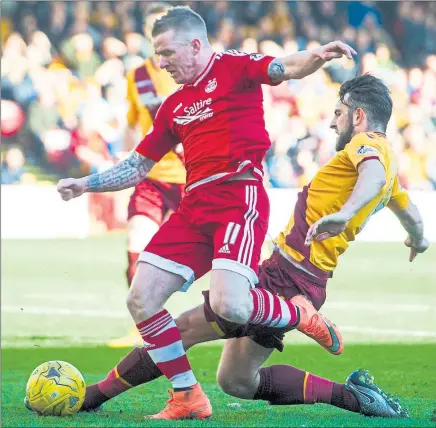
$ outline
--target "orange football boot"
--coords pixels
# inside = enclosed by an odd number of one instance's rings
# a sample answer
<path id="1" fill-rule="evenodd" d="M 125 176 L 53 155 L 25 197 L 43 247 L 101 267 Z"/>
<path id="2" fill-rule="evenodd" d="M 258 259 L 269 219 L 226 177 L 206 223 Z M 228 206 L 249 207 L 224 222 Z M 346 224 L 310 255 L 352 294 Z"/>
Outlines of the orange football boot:
<path id="1" fill-rule="evenodd" d="M 212 406 L 207 396 L 203 391 L 199 383 L 198 383 L 189 390 L 174 392 L 170 390 L 168 391 L 171 397 L 167 402 L 167 407 L 157 414 L 145 417 L 145 419 L 176 420 L 189 419 L 204 419 L 209 418 L 212 414 Z"/>
<path id="2" fill-rule="evenodd" d="M 324 348 L 331 353 L 335 355 L 341 354 L 343 350 L 343 340 L 340 332 L 337 327 L 315 309 L 311 303 L 302 295 L 298 295 L 289 300 L 299 308 L 300 316 L 300 320 L 296 327 L 300 331 L 320 344 Z"/>

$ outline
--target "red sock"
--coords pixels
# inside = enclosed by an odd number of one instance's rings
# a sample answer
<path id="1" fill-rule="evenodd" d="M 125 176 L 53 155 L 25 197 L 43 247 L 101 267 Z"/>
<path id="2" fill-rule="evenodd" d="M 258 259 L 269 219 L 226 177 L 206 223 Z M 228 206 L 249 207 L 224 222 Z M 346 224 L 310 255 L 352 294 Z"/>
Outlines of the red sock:
<path id="1" fill-rule="evenodd" d="M 130 384 L 121 377 L 118 372 L 117 367 L 114 367 L 109 373 L 105 379 L 98 384 L 98 388 L 102 394 L 103 394 L 109 399 L 114 397 L 131 388 L 133 386 Z"/>
<path id="2" fill-rule="evenodd" d="M 260 370 L 260 383 L 254 399 L 259 400 L 266 400 L 272 405 L 287 405 L 306 404 L 325 403 L 351 411 L 355 412 L 359 412 L 360 406 L 357 400 L 352 393 L 346 390 L 344 385 L 336 383 L 288 365 L 274 365 Z"/>
<path id="3" fill-rule="evenodd" d="M 134 275 L 136 271 L 136 263 L 139 256 L 139 253 L 134 253 L 129 251 L 128 254 L 128 266 L 126 271 L 126 275 L 128 283 L 129 289 L 132 282 Z"/>
<path id="4" fill-rule="evenodd" d="M 164 309 L 149 319 L 138 324 L 137 327 L 144 341 L 147 352 L 159 369 L 171 382 L 175 391 L 188 388 L 196 384 L 197 382 L 185 353 L 179 329 L 171 315 Z"/>
<path id="5" fill-rule="evenodd" d="M 272 327 L 282 327 L 295 326 L 299 320 L 299 310 L 293 303 L 286 301 L 264 289 L 258 288 L 250 290 L 253 300 L 254 308 L 249 320 L 250 323 L 255 324 L 260 324 Z"/>
<path id="6" fill-rule="evenodd" d="M 86 394 L 82 410 L 91 410 L 96 408 L 110 399 L 133 387 L 149 382 L 161 376 L 161 372 L 154 363 L 144 348 L 135 348 L 112 370 L 105 379 L 98 383 L 88 386 L 86 390 Z"/>

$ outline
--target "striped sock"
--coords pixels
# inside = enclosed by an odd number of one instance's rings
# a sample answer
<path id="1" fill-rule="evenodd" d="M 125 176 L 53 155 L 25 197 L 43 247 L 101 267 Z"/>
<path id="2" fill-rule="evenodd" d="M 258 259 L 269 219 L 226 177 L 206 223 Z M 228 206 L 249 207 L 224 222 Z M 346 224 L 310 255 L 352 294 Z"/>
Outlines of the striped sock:
<path id="1" fill-rule="evenodd" d="M 179 390 L 188 389 L 197 383 L 189 362 L 186 356 L 181 338 L 180 332 L 172 316 L 164 309 L 149 319 L 138 324 L 137 327 L 144 341 L 144 345 L 149 355 L 159 369 L 169 380 L 172 384 L 175 391 Z"/>
<path id="2" fill-rule="evenodd" d="M 108 398 L 112 398 L 126 391 L 133 387 L 118 374 L 117 366 L 115 368 L 111 370 L 105 379 L 98 384 L 98 389 Z"/>
<path id="3" fill-rule="evenodd" d="M 253 324 L 259 324 L 272 327 L 282 327 L 295 326 L 299 320 L 299 310 L 293 303 L 286 301 L 264 289 L 257 288 L 250 290 L 253 300 L 254 307 L 250 317 L 249 322 Z"/>
<path id="4" fill-rule="evenodd" d="M 312 374 L 291 366 L 285 365 L 274 365 L 260 369 L 260 380 L 258 389 L 253 400 L 263 400 L 268 401 L 272 405 L 289 405 L 306 404 L 325 403 L 354 412 L 360 412 L 360 406 L 357 400 L 352 393 L 346 390 L 345 385 L 336 383 L 327 379 L 321 378 Z"/>

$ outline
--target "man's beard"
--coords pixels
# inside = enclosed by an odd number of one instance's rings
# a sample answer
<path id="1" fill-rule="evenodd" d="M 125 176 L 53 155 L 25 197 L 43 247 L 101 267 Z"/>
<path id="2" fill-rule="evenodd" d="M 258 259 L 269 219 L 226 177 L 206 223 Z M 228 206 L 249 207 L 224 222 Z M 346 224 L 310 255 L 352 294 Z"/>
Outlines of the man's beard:
<path id="1" fill-rule="evenodd" d="M 346 129 L 341 133 L 338 136 L 336 144 L 336 151 L 340 151 L 344 149 L 345 147 L 350 141 L 353 136 L 354 132 L 354 127 L 352 123 L 352 118 L 350 118 L 348 122 L 348 125 Z"/>

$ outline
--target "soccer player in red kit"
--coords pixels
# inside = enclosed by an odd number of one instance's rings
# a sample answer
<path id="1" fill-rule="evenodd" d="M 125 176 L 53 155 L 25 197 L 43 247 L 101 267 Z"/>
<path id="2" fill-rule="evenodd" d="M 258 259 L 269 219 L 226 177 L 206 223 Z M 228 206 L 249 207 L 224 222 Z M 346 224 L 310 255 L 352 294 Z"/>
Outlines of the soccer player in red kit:
<path id="1" fill-rule="evenodd" d="M 179 331 L 172 317 L 163 307 L 168 298 L 176 291 L 186 291 L 192 282 L 211 270 L 210 303 L 214 312 L 228 321 L 241 324 L 251 323 L 280 328 L 292 326 L 309 335 L 321 344 L 330 343 L 334 329 L 327 325 L 309 302 L 300 295 L 287 302 L 266 291 L 266 299 L 259 299 L 255 288 L 261 247 L 267 230 L 269 214 L 269 201 L 262 183 L 262 161 L 270 144 L 263 117 L 261 84 L 273 85 L 292 78 L 302 78 L 316 71 L 327 61 L 345 55 L 351 59 L 355 51 L 338 40 L 310 51 L 305 51 L 282 58 L 276 58 L 255 54 L 249 55 L 233 51 L 217 54 L 211 49 L 204 20 L 188 7 L 174 7 L 154 24 L 152 35 L 156 54 L 160 56 L 160 67 L 166 69 L 181 87 L 163 102 L 148 133 L 129 158 L 105 172 L 78 179 L 67 179 L 59 181 L 58 190 L 65 201 L 86 192 L 116 191 L 135 185 L 145 177 L 153 165 L 179 142 L 183 144 L 187 174 L 186 194 L 179 208 L 159 230 L 139 256 L 137 270 L 127 298 L 127 305 L 151 358 L 172 384 L 174 391 L 167 407 L 152 418 L 159 419 L 208 418 L 212 413 L 210 402 L 197 382 L 185 353 Z M 317 322 L 316 334 L 309 333 L 305 327 Z"/>

